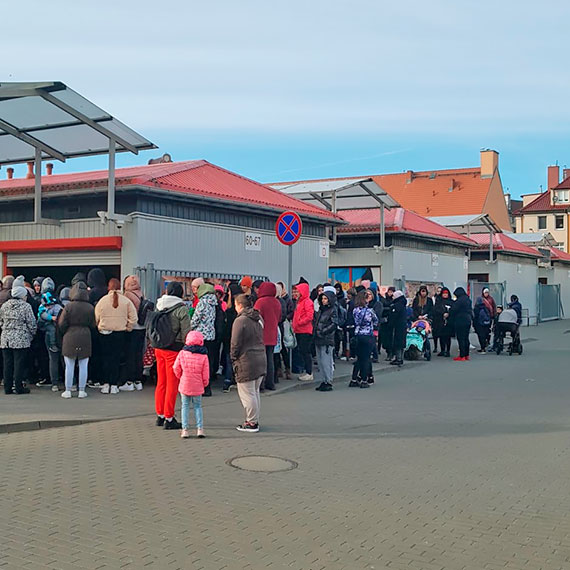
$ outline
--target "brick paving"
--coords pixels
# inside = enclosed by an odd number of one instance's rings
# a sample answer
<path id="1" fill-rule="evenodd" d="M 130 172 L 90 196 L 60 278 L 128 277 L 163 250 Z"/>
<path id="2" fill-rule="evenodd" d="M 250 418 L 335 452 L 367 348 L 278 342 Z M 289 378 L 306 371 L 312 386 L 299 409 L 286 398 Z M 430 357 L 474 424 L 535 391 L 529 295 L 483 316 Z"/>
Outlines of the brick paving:
<path id="1" fill-rule="evenodd" d="M 553 570 L 570 568 L 570 498 L 567 473 L 570 467 L 568 400 L 570 389 L 565 372 L 570 362 L 563 322 L 529 330 L 527 335 L 539 339 L 526 345 L 523 357 L 474 356 L 471 363 L 435 362 L 378 378 L 378 384 L 367 391 L 338 386 L 334 392 L 295 391 L 262 400 L 262 433 L 242 435 L 231 428 L 243 418 L 236 394 L 205 402 L 206 440 L 181 440 L 176 433 L 154 428 L 150 417 L 137 417 L 70 427 L 0 435 L 0 568 L 96 569 L 101 568 L 260 569 Z M 297 470 L 267 474 L 236 470 L 225 463 L 237 455 L 281 456 L 298 462 Z"/>

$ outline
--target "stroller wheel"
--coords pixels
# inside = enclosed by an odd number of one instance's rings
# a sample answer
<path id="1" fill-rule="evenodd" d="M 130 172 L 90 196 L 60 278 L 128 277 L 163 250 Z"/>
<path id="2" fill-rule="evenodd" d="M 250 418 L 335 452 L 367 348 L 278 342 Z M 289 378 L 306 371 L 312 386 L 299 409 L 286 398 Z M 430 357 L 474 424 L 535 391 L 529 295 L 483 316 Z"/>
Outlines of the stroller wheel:
<path id="1" fill-rule="evenodd" d="M 523 345 L 521 344 L 519 344 L 518 349 L 518 351 L 517 351 L 519 355 L 522 355 L 523 353 Z"/>

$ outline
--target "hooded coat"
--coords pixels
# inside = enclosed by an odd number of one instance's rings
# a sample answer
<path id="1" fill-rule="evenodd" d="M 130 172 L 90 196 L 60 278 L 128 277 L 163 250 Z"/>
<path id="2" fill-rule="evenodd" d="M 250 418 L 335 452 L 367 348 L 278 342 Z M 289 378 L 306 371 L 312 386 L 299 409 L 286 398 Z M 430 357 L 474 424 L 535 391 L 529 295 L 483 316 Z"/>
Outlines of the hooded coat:
<path id="1" fill-rule="evenodd" d="M 95 313 L 94 308 L 89 301 L 89 293 L 84 282 L 79 282 L 72 287 L 70 294 L 70 300 L 65 306 L 60 316 L 58 324 L 58 332 L 63 337 L 62 344 L 62 355 L 65 357 L 81 359 L 87 358 L 92 355 L 92 331 L 96 331 Z"/>
<path id="2" fill-rule="evenodd" d="M 390 308 L 389 323 L 393 331 L 393 344 L 392 348 L 396 350 L 405 348 L 406 344 L 407 328 L 407 316 L 406 312 L 407 304 L 407 300 L 405 296 L 401 296 L 392 301 Z"/>
<path id="3" fill-rule="evenodd" d="M 41 295 L 43 295 L 48 292 L 54 293 L 55 289 L 55 284 L 52 278 L 51 277 L 47 277 L 42 280 L 41 285 Z"/>
<path id="4" fill-rule="evenodd" d="M 75 274 L 75 275 L 72 279 L 71 283 L 71 287 L 72 287 L 79 282 L 82 282 L 87 285 L 87 278 L 84 272 L 79 272 Z"/>
<path id="5" fill-rule="evenodd" d="M 514 309 L 517 314 L 517 323 L 520 324 L 522 323 L 522 305 L 519 300 L 519 299 L 516 295 L 512 295 L 511 297 L 511 301 L 508 305 L 508 308 Z"/>
<path id="6" fill-rule="evenodd" d="M 454 303 L 451 297 L 451 291 L 447 288 L 442 288 L 442 294 L 438 295 L 436 298 L 433 314 L 433 333 L 434 337 L 443 337 L 452 336 L 453 332 L 450 316 L 449 316 Z M 445 290 L 448 294 L 448 298 L 444 299 L 442 295 Z M 444 318 L 444 314 L 448 314 L 448 318 Z"/>
<path id="7" fill-rule="evenodd" d="M 276 287 L 274 283 L 270 282 L 265 282 L 260 285 L 258 292 L 258 298 L 254 307 L 260 314 L 263 320 L 264 325 L 263 332 L 263 340 L 265 346 L 277 346 L 278 327 L 282 314 L 282 309 L 281 304 L 276 297 Z"/>
<path id="8" fill-rule="evenodd" d="M 0 308 L 0 328 L 1 332 L 0 341 L 0 348 L 5 349 L 25 349 L 30 347 L 34 336 L 37 330 L 36 318 L 29 303 L 22 299 L 15 299 L 7 300 Z"/>
<path id="9" fill-rule="evenodd" d="M 175 361 L 173 368 L 174 374 L 179 380 L 179 392 L 184 395 L 189 396 L 201 396 L 204 392 L 206 387 L 209 383 L 209 362 L 207 352 L 204 346 L 204 339 L 202 334 L 197 331 L 191 331 L 186 336 L 184 349 L 179 352 Z"/>
<path id="10" fill-rule="evenodd" d="M 14 281 L 14 277 L 12 275 L 8 275 L 2 278 L 2 288 L 0 291 L 0 307 L 4 303 L 11 298 L 11 289 Z"/>
<path id="11" fill-rule="evenodd" d="M 235 380 L 239 383 L 257 380 L 266 374 L 267 364 L 265 346 L 263 342 L 263 323 L 260 315 L 258 311 L 254 309 L 245 309 L 238 316 L 234 322 L 232 332 L 230 355 L 234 371 Z"/>
<path id="12" fill-rule="evenodd" d="M 143 295 L 141 287 L 140 282 L 137 276 L 133 275 L 129 275 L 125 280 L 124 285 L 124 294 L 133 304 L 137 312 L 138 313 Z"/>
<path id="13" fill-rule="evenodd" d="M 202 333 L 205 341 L 211 341 L 215 340 L 216 334 L 215 326 L 216 314 L 216 307 L 218 303 L 213 284 L 203 283 L 198 290 L 198 295 L 199 301 L 195 309 L 191 322 L 191 328 Z"/>
<path id="14" fill-rule="evenodd" d="M 95 306 L 99 301 L 102 298 L 107 294 L 108 290 L 105 275 L 102 269 L 98 268 L 94 268 L 89 271 L 87 275 L 87 284 L 90 289 L 89 292 L 89 301 Z"/>
<path id="15" fill-rule="evenodd" d="M 338 321 L 337 298 L 335 293 L 326 291 L 318 297 L 319 309 L 314 317 L 314 343 L 318 346 L 334 346 L 335 342 L 335 335 L 338 325 Z M 323 305 L 322 299 L 325 295 L 329 301 L 328 305 Z"/>
<path id="16" fill-rule="evenodd" d="M 294 314 L 292 326 L 295 334 L 313 334 L 314 303 L 310 298 L 309 284 L 303 283 L 299 283 L 296 287 L 300 294 Z"/>
<path id="17" fill-rule="evenodd" d="M 466 325 L 471 325 L 473 318 L 472 302 L 462 286 L 455 289 L 454 294 L 456 296 L 456 300 L 450 310 L 450 319 L 455 331 L 457 326 Z"/>
<path id="18" fill-rule="evenodd" d="M 156 307 L 158 311 L 168 311 L 170 316 L 172 329 L 176 335 L 174 344 L 170 346 L 165 350 L 177 351 L 181 350 L 184 345 L 186 337 L 191 329 L 191 324 L 188 309 L 181 298 L 174 295 L 165 294 L 157 300 Z"/>

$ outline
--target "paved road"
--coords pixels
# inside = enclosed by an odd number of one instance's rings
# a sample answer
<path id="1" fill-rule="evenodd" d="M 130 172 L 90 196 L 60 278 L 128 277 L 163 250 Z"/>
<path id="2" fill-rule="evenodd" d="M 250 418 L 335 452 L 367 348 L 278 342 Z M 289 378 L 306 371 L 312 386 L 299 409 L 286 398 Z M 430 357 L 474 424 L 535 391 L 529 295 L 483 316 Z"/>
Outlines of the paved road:
<path id="1" fill-rule="evenodd" d="M 258 435 L 240 434 L 229 428 L 242 418 L 235 394 L 204 409 L 208 439 L 187 441 L 153 426 L 148 416 L 70 427 L 0 435 L 0 502 L 0 568 L 94 569 L 99 568 L 286 569 L 553 570 L 570 568 L 570 499 L 568 479 L 570 460 L 568 401 L 570 397 L 568 335 L 563 334 L 570 324 L 556 323 L 527 330 L 524 356 L 475 356 L 471 363 L 454 363 L 444 359 L 386 376 L 370 391 L 338 387 L 333 393 L 298 391 L 263 399 L 263 431 Z M 284 457 L 299 463 L 296 470 L 268 474 L 236 470 L 225 463 L 235 456 L 252 454 Z"/>

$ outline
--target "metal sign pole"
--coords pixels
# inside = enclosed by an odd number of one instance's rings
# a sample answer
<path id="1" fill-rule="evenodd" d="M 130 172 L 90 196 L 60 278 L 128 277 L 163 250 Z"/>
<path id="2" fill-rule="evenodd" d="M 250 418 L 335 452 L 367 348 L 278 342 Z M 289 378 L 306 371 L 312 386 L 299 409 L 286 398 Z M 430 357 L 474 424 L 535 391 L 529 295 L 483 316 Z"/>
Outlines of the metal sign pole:
<path id="1" fill-rule="evenodd" d="M 288 283 L 289 293 L 291 296 L 293 283 L 292 284 L 293 276 L 293 259 L 292 250 L 293 246 L 289 244 L 288 249 Z"/>

